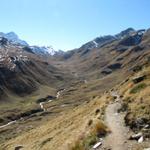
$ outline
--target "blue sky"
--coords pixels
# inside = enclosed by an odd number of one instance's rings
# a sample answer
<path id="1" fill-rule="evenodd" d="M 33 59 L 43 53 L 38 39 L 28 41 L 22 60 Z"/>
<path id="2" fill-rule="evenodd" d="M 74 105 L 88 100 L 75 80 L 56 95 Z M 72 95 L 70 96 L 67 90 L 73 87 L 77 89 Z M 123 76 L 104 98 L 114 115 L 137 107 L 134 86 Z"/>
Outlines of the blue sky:
<path id="1" fill-rule="evenodd" d="M 150 28 L 150 0 L 0 0 L 0 32 L 8 32 L 13 31 L 17 33 L 22 39 L 26 40 L 29 44 L 34 45 L 52 45 L 54 48 L 66 50 L 77 48 L 86 42 L 100 35 L 115 34 L 129 27 L 132 27 L 136 29 L 145 28 Z"/>

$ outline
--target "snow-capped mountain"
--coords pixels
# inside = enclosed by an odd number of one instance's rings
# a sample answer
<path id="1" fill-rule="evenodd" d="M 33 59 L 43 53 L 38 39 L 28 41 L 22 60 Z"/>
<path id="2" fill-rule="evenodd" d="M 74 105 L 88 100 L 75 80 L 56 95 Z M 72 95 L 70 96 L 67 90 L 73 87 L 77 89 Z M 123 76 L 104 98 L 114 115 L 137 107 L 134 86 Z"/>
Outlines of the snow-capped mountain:
<path id="1" fill-rule="evenodd" d="M 55 49 L 51 46 L 31 46 L 25 41 L 20 39 L 18 35 L 16 33 L 12 32 L 6 33 L 0 32 L 0 38 L 4 38 L 8 40 L 9 43 L 10 41 L 10 43 L 24 47 L 25 47 L 25 49 L 29 50 L 30 48 L 30 52 L 32 52 L 38 55 L 52 55 L 50 56 L 56 55 L 60 55 L 64 53 L 63 51 L 59 50 L 53 50 Z"/>
<path id="2" fill-rule="evenodd" d="M 35 53 L 39 55 L 49 55 L 53 56 L 54 55 L 58 55 L 63 53 L 63 51 L 59 50 L 53 50 L 55 49 L 51 46 L 46 46 L 48 47 L 44 46 L 40 47 L 41 46 L 30 46 L 31 50 Z"/>
<path id="3" fill-rule="evenodd" d="M 12 32 L 6 33 L 0 32 L 0 37 L 5 37 L 3 38 L 9 39 L 7 40 L 14 44 L 18 44 L 24 46 L 28 46 L 28 43 L 26 41 L 19 39 L 18 35 L 16 33 Z"/>
<path id="4" fill-rule="evenodd" d="M 115 35 L 110 35 L 102 36 L 98 37 L 91 41 L 81 46 L 81 49 L 92 50 L 90 49 L 98 48 L 102 47 L 102 46 L 107 44 L 113 41 L 118 40 L 122 40 L 127 38 L 128 39 L 131 41 L 132 39 L 133 45 L 135 42 L 135 44 L 140 42 L 141 41 L 141 37 L 145 31 L 144 29 L 138 30 L 136 30 L 132 28 L 129 28 Z M 128 42 L 129 44 L 129 41 Z"/>
<path id="5" fill-rule="evenodd" d="M 98 48 L 108 43 L 113 41 L 114 39 L 115 41 L 115 37 L 110 35 L 106 35 L 108 36 L 102 36 L 98 37 L 91 41 L 81 46 L 82 49 L 87 49 L 92 50 L 90 49 Z"/>

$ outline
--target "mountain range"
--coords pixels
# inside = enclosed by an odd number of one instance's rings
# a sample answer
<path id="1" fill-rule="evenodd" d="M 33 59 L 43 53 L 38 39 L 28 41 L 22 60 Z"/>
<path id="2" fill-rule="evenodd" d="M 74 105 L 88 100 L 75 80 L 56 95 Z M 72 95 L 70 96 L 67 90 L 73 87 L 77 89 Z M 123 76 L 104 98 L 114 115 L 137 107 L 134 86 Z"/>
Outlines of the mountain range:
<path id="1" fill-rule="evenodd" d="M 18 35 L 16 33 L 12 32 L 6 33 L 0 32 L 0 36 L 2 39 L 2 37 L 6 38 L 9 42 L 13 44 L 22 46 L 23 47 L 28 47 L 35 53 L 39 55 L 52 55 L 50 56 L 54 55 L 58 55 L 62 53 L 64 52 L 60 50 L 54 50 L 52 46 L 46 46 L 48 47 L 44 46 L 39 47 L 41 46 L 29 46 L 29 44 L 25 41 L 20 39 Z"/>
<path id="2" fill-rule="evenodd" d="M 0 134 L 0 148 L 3 150 L 21 149 L 34 150 L 40 149 L 41 150 L 89 150 L 94 148 L 95 144 L 99 145 L 96 149 L 116 149 L 121 146 L 122 150 L 126 150 L 130 147 L 131 150 L 142 150 L 150 147 L 150 103 L 149 99 L 150 81 L 150 29 L 145 29 L 137 30 L 130 28 L 113 35 L 100 36 L 84 44 L 80 47 L 66 52 L 60 50 L 56 51 L 51 47 L 30 46 L 26 41 L 20 39 L 14 32 L 6 33 L 0 33 Z"/>

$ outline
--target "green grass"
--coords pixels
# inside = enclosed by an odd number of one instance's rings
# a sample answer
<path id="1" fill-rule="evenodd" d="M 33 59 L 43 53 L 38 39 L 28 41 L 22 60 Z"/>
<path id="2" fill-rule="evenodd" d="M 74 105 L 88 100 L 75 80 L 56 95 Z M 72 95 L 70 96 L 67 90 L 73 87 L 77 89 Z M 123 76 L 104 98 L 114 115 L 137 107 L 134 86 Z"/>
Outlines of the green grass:
<path id="1" fill-rule="evenodd" d="M 148 86 L 144 83 L 140 83 L 142 84 L 139 84 L 132 88 L 130 92 L 132 94 L 134 94 L 141 91 L 143 89 L 147 87 Z"/>
<path id="2" fill-rule="evenodd" d="M 88 136 L 83 140 L 83 145 L 86 150 L 88 148 L 95 144 L 98 140 L 98 137 L 94 134 L 92 134 Z"/>
<path id="3" fill-rule="evenodd" d="M 108 129 L 101 121 L 97 121 L 95 125 L 93 127 L 88 135 L 83 136 L 82 140 L 80 137 L 76 142 L 75 140 L 75 142 L 71 148 L 71 150 L 90 150 L 94 144 L 96 144 L 99 140 L 99 138 L 104 136 L 108 133 Z"/>
<path id="4" fill-rule="evenodd" d="M 80 139 L 75 142 L 73 148 L 72 146 L 71 150 L 88 150 L 98 141 L 98 137 L 94 134 L 91 134 L 87 136 L 82 140 L 80 140 Z"/>

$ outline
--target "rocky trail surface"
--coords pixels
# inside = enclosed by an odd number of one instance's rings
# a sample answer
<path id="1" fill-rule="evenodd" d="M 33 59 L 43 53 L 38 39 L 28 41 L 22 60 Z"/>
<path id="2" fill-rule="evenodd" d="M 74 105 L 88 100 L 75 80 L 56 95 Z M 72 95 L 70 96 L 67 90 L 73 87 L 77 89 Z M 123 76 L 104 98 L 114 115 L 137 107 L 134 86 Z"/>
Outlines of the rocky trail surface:
<path id="1" fill-rule="evenodd" d="M 111 132 L 105 139 L 103 145 L 103 149 L 108 150 L 127 150 L 131 149 L 132 144 L 130 143 L 129 143 L 128 139 L 129 133 L 129 129 L 125 126 L 124 121 L 124 113 L 118 113 L 118 111 L 121 107 L 121 99 L 119 95 L 116 93 L 114 92 L 110 94 L 117 99 L 115 101 L 115 102 L 111 104 L 110 103 L 106 109 L 105 119 L 106 123 L 110 129 L 111 131 Z M 100 149 L 102 149 L 101 147 Z"/>

